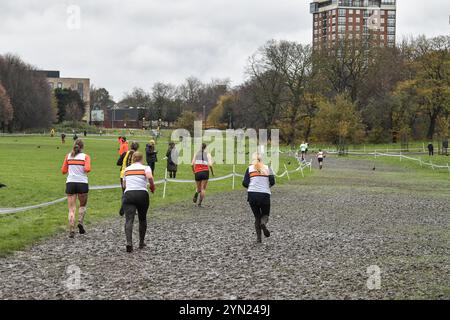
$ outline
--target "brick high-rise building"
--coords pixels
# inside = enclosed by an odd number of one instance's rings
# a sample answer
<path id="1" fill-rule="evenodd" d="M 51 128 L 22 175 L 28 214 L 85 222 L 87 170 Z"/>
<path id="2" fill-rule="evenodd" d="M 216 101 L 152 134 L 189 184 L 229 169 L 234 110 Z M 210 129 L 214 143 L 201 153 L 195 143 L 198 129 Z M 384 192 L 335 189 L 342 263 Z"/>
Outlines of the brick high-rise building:
<path id="1" fill-rule="evenodd" d="M 374 44 L 381 46 L 395 46 L 396 25 L 396 0 L 314 0 L 310 5 L 310 10 L 313 15 L 313 46 L 315 50 L 324 47 L 332 47 L 335 43 L 341 39 L 371 39 Z"/>

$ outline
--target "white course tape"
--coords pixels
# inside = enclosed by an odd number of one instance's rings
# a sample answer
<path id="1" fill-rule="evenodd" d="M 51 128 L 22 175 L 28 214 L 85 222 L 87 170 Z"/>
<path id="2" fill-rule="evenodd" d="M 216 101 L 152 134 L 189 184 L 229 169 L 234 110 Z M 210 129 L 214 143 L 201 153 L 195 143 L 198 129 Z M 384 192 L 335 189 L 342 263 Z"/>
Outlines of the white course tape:
<path id="1" fill-rule="evenodd" d="M 12 208 L 0 208 L 0 215 L 5 214 L 10 214 L 28 211 L 30 210 L 42 208 L 66 201 L 66 197 L 51 201 L 40 204 L 22 207 Z M 179 183 L 194 183 L 196 180 L 170 179 L 163 179 L 155 181 L 155 185 L 165 184 L 170 182 Z M 236 173 L 231 173 L 221 177 L 212 178 L 208 180 L 212 182 L 224 180 L 234 177 L 239 177 L 243 179 L 244 175 Z M 118 184 L 113 185 L 93 186 L 89 190 L 104 190 L 117 189 L 122 187 Z M 307 167 L 311 167 L 311 162 L 301 165 L 297 169 L 290 171 L 286 171 L 280 175 L 275 175 L 278 177 L 283 177 L 288 174 L 297 172 Z"/>
<path id="2" fill-rule="evenodd" d="M 365 153 L 357 153 L 347 152 L 350 154 L 356 155 L 369 156 L 369 155 L 377 157 L 378 156 L 393 157 L 397 157 L 401 160 L 402 159 L 406 159 L 419 162 L 421 166 L 425 165 L 426 166 L 431 167 L 433 170 L 437 168 L 438 169 L 447 169 L 450 173 L 450 169 L 449 165 L 437 165 L 430 162 L 430 163 L 425 162 L 420 159 L 415 158 L 403 155 L 404 154 L 390 154 L 377 152 Z M 333 151 L 327 151 L 327 153 L 333 154 L 337 154 L 337 152 Z"/>
<path id="3" fill-rule="evenodd" d="M 59 203 L 60 203 L 66 200 L 66 198 L 65 197 L 56 200 L 40 204 L 17 208 L 0 208 L 0 214 L 9 214 L 27 211 L 35 209 L 37 209 L 53 205 Z"/>

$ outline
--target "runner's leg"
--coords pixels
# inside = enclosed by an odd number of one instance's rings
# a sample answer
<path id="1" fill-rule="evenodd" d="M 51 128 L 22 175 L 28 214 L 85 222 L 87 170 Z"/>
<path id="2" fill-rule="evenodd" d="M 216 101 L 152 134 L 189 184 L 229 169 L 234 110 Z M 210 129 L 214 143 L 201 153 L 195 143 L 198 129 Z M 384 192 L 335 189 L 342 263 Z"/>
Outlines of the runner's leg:
<path id="1" fill-rule="evenodd" d="M 262 242 L 262 238 L 261 221 L 261 214 L 262 216 L 261 208 L 257 201 L 253 200 L 250 200 L 249 203 L 250 206 L 255 218 L 255 224 L 254 222 L 256 234 L 258 243 Z"/>
<path id="2" fill-rule="evenodd" d="M 143 192 L 142 195 L 139 200 L 139 205 L 137 206 L 139 223 L 139 238 L 140 242 L 139 247 L 142 248 L 146 245 L 145 244 L 144 242 L 147 229 L 147 214 L 149 206 L 149 197 L 147 193 L 148 192 Z"/>
<path id="3" fill-rule="evenodd" d="M 68 202 L 68 206 L 69 214 L 68 212 L 69 228 L 70 235 L 72 238 L 74 230 L 75 226 L 75 219 L 76 203 L 77 195 L 67 195 Z"/>
<path id="4" fill-rule="evenodd" d="M 199 193 L 201 192 L 201 181 L 196 181 L 196 191 L 193 198 L 193 202 L 196 203 L 197 203 Z"/>
<path id="5" fill-rule="evenodd" d="M 206 195 L 206 190 L 208 182 L 208 180 L 203 180 L 202 182 L 201 180 L 200 187 L 201 185 L 200 198 L 199 205 L 201 205 Z"/>
<path id="6" fill-rule="evenodd" d="M 269 220 L 270 208 L 270 197 L 268 196 L 267 195 L 261 203 L 261 228 L 263 232 L 266 237 L 270 237 L 270 232 L 267 228 L 267 224 Z"/>
<path id="7" fill-rule="evenodd" d="M 78 195 L 78 199 L 80 203 L 79 212 L 79 221 L 78 226 L 80 234 L 84 234 L 85 233 L 84 224 L 84 220 L 87 208 L 86 207 L 88 198 L 88 194 L 86 193 L 84 194 L 80 194 Z"/>
<path id="8" fill-rule="evenodd" d="M 132 236 L 134 220 L 136 212 L 136 205 L 134 204 L 129 203 L 125 202 L 123 206 L 124 206 L 124 210 L 126 219 L 125 226 L 126 241 L 127 247 L 133 247 Z"/>

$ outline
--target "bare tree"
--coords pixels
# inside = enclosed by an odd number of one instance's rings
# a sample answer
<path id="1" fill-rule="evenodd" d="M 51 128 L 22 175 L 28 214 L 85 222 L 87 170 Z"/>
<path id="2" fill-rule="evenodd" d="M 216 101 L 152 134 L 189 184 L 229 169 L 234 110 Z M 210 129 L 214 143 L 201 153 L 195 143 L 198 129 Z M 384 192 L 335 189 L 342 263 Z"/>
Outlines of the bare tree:
<path id="1" fill-rule="evenodd" d="M 6 128 L 6 127 L 13 118 L 13 108 L 11 104 L 10 99 L 6 91 L 2 85 L 0 83 L 0 126 L 2 131 L 5 132 Z"/>
<path id="2" fill-rule="evenodd" d="M 36 69 L 24 62 L 17 56 L 6 54 L 8 55 L 0 56 L 0 81 L 7 93 L 9 97 L 14 110 L 13 119 L 8 125 L 8 130 L 12 131 L 14 129 L 22 131 L 23 129 L 49 127 L 56 118 L 55 110 L 52 106 L 51 92 L 50 87 L 44 75 L 36 71 Z"/>
<path id="3" fill-rule="evenodd" d="M 246 71 L 247 74 L 250 78 L 249 84 L 252 84 L 248 87 L 251 89 L 254 102 L 258 107 L 259 114 L 262 118 L 264 128 L 274 124 L 280 113 L 283 101 L 284 81 L 279 65 L 273 65 L 268 57 L 271 44 L 270 42 L 259 49 L 256 54 L 250 57 Z"/>

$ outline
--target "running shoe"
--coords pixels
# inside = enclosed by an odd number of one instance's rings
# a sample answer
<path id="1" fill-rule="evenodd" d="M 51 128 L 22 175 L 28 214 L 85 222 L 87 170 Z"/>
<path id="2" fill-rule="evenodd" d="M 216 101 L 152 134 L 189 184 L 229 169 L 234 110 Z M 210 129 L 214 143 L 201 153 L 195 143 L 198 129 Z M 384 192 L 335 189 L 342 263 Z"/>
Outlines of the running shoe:
<path id="1" fill-rule="evenodd" d="M 267 228 L 265 224 L 261 224 L 261 228 L 263 231 L 265 237 L 270 237 L 270 232 Z"/>
<path id="2" fill-rule="evenodd" d="M 126 252 L 130 253 L 133 252 L 133 246 L 131 246 L 127 245 L 126 248 Z"/>
<path id="3" fill-rule="evenodd" d="M 83 225 L 80 223 L 78 225 L 79 233 L 81 234 L 85 234 L 86 232 Z"/>
<path id="4" fill-rule="evenodd" d="M 69 234 L 69 238 L 74 238 L 75 236 L 75 232 L 74 231 L 70 231 Z"/>
<path id="5" fill-rule="evenodd" d="M 194 203 L 197 203 L 198 197 L 198 193 L 197 191 L 194 195 L 193 200 Z"/>
<path id="6" fill-rule="evenodd" d="M 142 241 L 139 245 L 139 249 L 144 249 L 147 245 L 143 242 Z"/>

